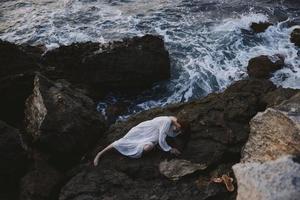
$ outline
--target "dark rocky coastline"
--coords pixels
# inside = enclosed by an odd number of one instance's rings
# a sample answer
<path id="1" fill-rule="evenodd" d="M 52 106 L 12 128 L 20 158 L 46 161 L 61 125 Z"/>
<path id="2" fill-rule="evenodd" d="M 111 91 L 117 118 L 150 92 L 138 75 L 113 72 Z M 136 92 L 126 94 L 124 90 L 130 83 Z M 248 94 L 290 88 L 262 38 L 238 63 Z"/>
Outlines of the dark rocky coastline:
<path id="1" fill-rule="evenodd" d="M 234 175 L 242 170 L 246 155 L 265 158 L 262 162 L 274 161 L 278 156 L 256 155 L 251 148 L 264 150 L 270 148 L 281 155 L 298 155 L 300 150 L 297 142 L 292 146 L 286 147 L 294 140 L 299 140 L 299 109 L 300 105 L 299 98 L 300 90 L 277 87 L 267 79 L 270 74 L 284 66 L 284 59 L 279 56 L 278 62 L 273 62 L 265 55 L 248 62 L 249 79 L 236 81 L 221 93 L 213 93 L 203 98 L 185 103 L 177 103 L 161 108 L 150 109 L 129 117 L 126 121 L 110 124 L 100 113 L 96 112 L 95 100 L 99 100 L 106 92 L 113 90 L 135 94 L 151 86 L 155 82 L 170 78 L 170 63 L 169 56 L 160 37 L 148 35 L 104 45 L 96 43 L 73 44 L 44 53 L 40 47 L 20 46 L 0 41 L 0 67 L 0 109 L 0 162 L 6 165 L 1 165 L 0 176 L 0 198 L 6 199 L 37 200 L 48 200 L 149 199 L 156 200 L 183 199 L 237 199 L 237 192 L 246 194 L 240 188 L 246 185 L 240 177 Z M 167 140 L 183 152 L 179 159 L 157 148 L 140 159 L 130 159 L 113 152 L 107 153 L 100 161 L 99 166 L 94 167 L 90 164 L 97 151 L 122 136 L 134 125 L 160 115 L 178 115 L 185 118 L 192 125 L 190 134 Z M 287 141 L 278 149 L 277 139 L 271 140 L 264 139 L 260 141 L 262 145 L 255 147 L 254 142 L 266 128 L 272 136 L 281 137 L 277 130 L 285 126 L 285 134 L 290 135 Z M 223 184 L 212 182 L 212 178 L 220 177 L 225 174 L 234 178 L 233 183 L 236 189 L 230 193 Z M 162 172 L 161 165 L 183 164 L 188 172 Z M 272 130 L 268 129 L 268 122 L 258 117 L 262 115 L 275 121 L 279 128 Z M 177 180 L 169 180 L 164 174 L 172 174 Z M 238 198 L 243 199 L 248 196 L 239 194 Z M 270 110 L 278 115 L 269 114 Z"/>

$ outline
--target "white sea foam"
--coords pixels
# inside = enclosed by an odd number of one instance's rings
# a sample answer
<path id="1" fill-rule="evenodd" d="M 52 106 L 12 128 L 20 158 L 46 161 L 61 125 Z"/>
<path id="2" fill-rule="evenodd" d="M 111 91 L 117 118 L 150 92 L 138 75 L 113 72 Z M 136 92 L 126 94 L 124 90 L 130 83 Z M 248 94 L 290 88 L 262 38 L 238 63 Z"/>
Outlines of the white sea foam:
<path id="1" fill-rule="evenodd" d="M 250 27 L 251 23 L 256 22 L 256 23 L 261 22 L 266 22 L 268 21 L 268 17 L 265 15 L 261 13 L 252 13 L 248 14 L 249 13 L 245 14 L 239 15 L 233 18 L 230 18 L 223 20 L 222 24 L 218 25 L 219 26 L 214 27 L 214 31 L 233 31 L 237 30 L 239 31 L 242 29 L 250 30 Z"/>

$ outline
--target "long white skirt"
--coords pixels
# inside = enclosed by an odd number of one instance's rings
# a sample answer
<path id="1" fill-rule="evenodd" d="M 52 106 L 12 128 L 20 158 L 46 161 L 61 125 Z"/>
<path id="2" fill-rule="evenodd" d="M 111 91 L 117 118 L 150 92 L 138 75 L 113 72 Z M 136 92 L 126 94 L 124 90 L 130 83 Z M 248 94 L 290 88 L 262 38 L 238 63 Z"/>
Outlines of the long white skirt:
<path id="1" fill-rule="evenodd" d="M 112 143 L 113 147 L 117 150 L 122 154 L 133 158 L 137 158 L 141 157 L 143 152 L 144 146 L 148 144 L 151 145 L 155 145 L 158 143 L 164 151 L 169 151 L 171 148 L 165 141 L 167 135 L 173 137 L 177 135 L 173 131 L 171 120 L 171 118 L 167 116 L 163 116 L 161 117 L 157 117 L 151 120 L 146 121 L 139 124 L 131 129 L 125 136 L 118 140 Z"/>

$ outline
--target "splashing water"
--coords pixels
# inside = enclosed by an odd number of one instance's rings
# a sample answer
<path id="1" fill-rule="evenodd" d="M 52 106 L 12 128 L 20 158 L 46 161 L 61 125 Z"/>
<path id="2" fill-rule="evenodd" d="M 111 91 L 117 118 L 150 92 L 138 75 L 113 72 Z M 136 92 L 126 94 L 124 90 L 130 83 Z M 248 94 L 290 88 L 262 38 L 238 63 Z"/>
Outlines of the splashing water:
<path id="1" fill-rule="evenodd" d="M 131 103 L 130 108 L 131 113 L 176 102 L 182 102 L 201 97 L 213 92 L 221 91 L 234 81 L 247 77 L 246 68 L 249 59 L 255 56 L 281 54 L 285 56 L 285 67 L 281 70 L 277 71 L 271 79 L 276 84 L 285 87 L 300 88 L 300 61 L 299 48 L 295 47 L 289 40 L 291 31 L 298 26 L 288 26 L 295 19 L 299 19 L 300 7 L 282 2 L 272 4 L 267 1 L 217 0 L 155 0 L 151 1 L 141 0 L 105 0 L 61 0 L 57 1 L 51 0 L 28 1 L 18 0 L 1 3 L 0 8 L 0 39 L 6 40 L 17 43 L 44 44 L 50 49 L 75 42 L 93 41 L 98 42 L 106 42 L 112 40 L 119 40 L 125 37 L 140 36 L 147 33 L 163 35 L 171 60 L 171 80 L 157 84 L 151 90 L 146 92 Z M 271 21 L 275 24 L 262 33 L 254 34 L 250 31 L 251 22 Z M 100 103 L 98 109 L 103 110 L 113 97 L 108 97 L 106 103 Z"/>

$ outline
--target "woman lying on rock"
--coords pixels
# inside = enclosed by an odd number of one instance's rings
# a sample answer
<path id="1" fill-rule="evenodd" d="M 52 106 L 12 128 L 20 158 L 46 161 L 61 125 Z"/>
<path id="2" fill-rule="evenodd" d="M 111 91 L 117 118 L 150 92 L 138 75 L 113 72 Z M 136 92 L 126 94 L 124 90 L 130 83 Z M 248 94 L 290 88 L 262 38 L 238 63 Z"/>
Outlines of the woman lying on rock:
<path id="1" fill-rule="evenodd" d="M 157 143 L 158 143 L 162 150 L 168 151 L 172 154 L 179 155 L 180 151 L 175 148 L 173 148 L 167 144 L 166 140 L 166 136 L 175 137 L 180 134 L 186 133 L 189 129 L 189 125 L 183 120 L 179 120 L 173 116 L 162 116 L 151 119 L 151 120 L 145 121 L 130 129 L 130 130 L 125 136 L 109 145 L 107 147 L 97 154 L 94 160 L 94 165 L 97 166 L 99 159 L 104 153 L 113 148 L 114 148 L 122 154 L 134 158 L 140 158 L 143 152 L 148 152 L 152 150 Z"/>

